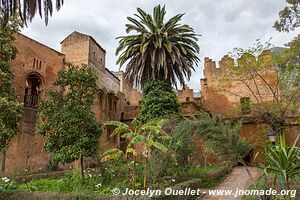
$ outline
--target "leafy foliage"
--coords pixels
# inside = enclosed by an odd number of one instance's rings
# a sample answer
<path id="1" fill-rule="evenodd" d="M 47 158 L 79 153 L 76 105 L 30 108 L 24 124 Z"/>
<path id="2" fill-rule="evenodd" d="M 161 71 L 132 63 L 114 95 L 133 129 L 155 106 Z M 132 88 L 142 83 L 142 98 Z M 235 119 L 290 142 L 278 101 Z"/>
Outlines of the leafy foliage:
<path id="1" fill-rule="evenodd" d="M 276 21 L 273 27 L 278 31 L 288 32 L 294 30 L 299 27 L 300 27 L 300 0 L 287 0 L 285 1 L 289 4 L 284 9 L 279 12 L 279 15 L 280 19 Z"/>
<path id="2" fill-rule="evenodd" d="M 230 121 L 211 121 L 218 127 L 217 130 L 213 128 L 211 133 L 206 136 L 208 141 L 208 145 L 213 149 L 214 149 L 217 154 L 226 159 L 229 160 L 233 161 L 233 163 L 240 162 L 242 162 L 246 156 L 250 153 L 253 148 L 253 147 L 250 143 L 247 138 L 240 137 L 239 133 L 242 125 L 241 120 L 237 123 L 232 125 Z M 216 131 L 215 133 L 213 132 Z"/>
<path id="3" fill-rule="evenodd" d="M 300 56 L 299 58 L 300 50 L 300 35 L 293 40 L 285 45 L 286 48 L 280 50 L 280 51 L 273 53 L 274 64 L 275 63 L 278 67 L 277 71 L 278 70 L 281 86 L 282 87 L 286 87 L 282 89 L 294 90 L 297 89 L 297 85 L 298 87 L 300 86 L 296 84 L 300 82 Z"/>
<path id="4" fill-rule="evenodd" d="M 59 72 L 58 77 L 54 82 L 54 86 L 59 86 L 63 88 L 65 92 L 57 91 L 51 91 L 49 94 L 49 99 L 43 100 L 40 105 L 40 112 L 41 122 L 37 131 L 42 135 L 46 137 L 45 150 L 52 153 L 52 158 L 61 163 L 69 163 L 80 158 L 87 157 L 93 157 L 97 156 L 99 148 L 99 138 L 101 134 L 101 130 L 93 112 L 91 110 L 94 104 L 95 96 L 97 92 L 98 88 L 96 84 L 97 78 L 95 70 L 91 67 L 86 66 L 78 67 L 71 65 L 69 65 L 67 70 Z"/>
<path id="5" fill-rule="evenodd" d="M 16 183 L 12 180 L 8 179 L 10 178 L 4 177 L 2 179 L 1 177 L 0 184 L 0 190 L 15 190 L 17 187 Z"/>
<path id="6" fill-rule="evenodd" d="M 103 160 L 117 159 L 122 158 L 128 162 L 128 167 L 130 172 L 131 178 L 131 185 L 134 189 L 135 185 L 135 163 L 137 159 L 138 155 L 138 150 L 136 149 L 136 145 L 141 145 L 141 151 L 142 151 L 141 155 L 144 159 L 143 165 L 144 167 L 144 188 L 146 188 L 147 178 L 147 171 L 146 166 L 149 161 L 150 156 L 153 149 L 157 149 L 163 152 L 167 152 L 168 148 L 163 145 L 163 144 L 158 141 L 163 140 L 167 140 L 170 138 L 167 134 L 162 128 L 165 123 L 165 120 L 153 121 L 143 124 L 139 120 L 135 119 L 131 123 L 131 127 L 121 122 L 115 121 L 109 121 L 105 122 L 105 126 L 116 126 L 115 130 L 113 131 L 112 136 L 119 134 L 122 137 L 128 140 L 128 144 L 126 149 L 125 154 L 119 149 L 111 149 L 105 152 L 102 159 Z M 132 162 L 133 166 L 130 165 L 130 160 L 134 161 Z"/>
<path id="7" fill-rule="evenodd" d="M 176 153 L 176 159 L 179 165 L 184 166 L 191 164 L 190 161 L 192 156 L 193 157 L 196 147 L 196 145 L 193 140 L 193 137 L 196 133 L 192 131 L 188 131 L 194 126 L 190 124 L 194 123 L 194 121 L 188 120 L 182 120 L 175 128 L 172 137 L 172 148 Z"/>
<path id="8" fill-rule="evenodd" d="M 20 24 L 18 20 L 11 19 L 6 27 L 0 29 L 0 83 L 0 137 L 0 151 L 3 152 L 7 151 L 9 141 L 18 133 L 18 123 L 21 118 L 22 104 L 17 102 L 17 94 L 13 85 L 13 80 L 14 76 L 10 69 L 10 61 L 14 59 L 17 53 L 17 50 L 13 43 L 14 39 L 15 39 L 14 34 L 19 30 Z M 1 15 L 0 22 L 3 20 Z"/>
<path id="9" fill-rule="evenodd" d="M 144 85 L 143 90 L 143 98 L 142 102 L 140 118 L 142 122 L 146 122 L 150 120 L 158 118 L 159 119 L 166 118 L 168 119 L 173 117 L 178 118 L 182 117 L 182 115 L 180 109 L 180 103 L 179 103 L 176 95 L 172 89 L 172 88 L 170 84 L 163 81 L 158 80 Z"/>
<path id="10" fill-rule="evenodd" d="M 207 146 L 214 150 L 214 154 L 215 153 L 220 156 L 224 159 L 230 161 L 234 164 L 241 161 L 249 154 L 253 147 L 250 143 L 248 139 L 240 136 L 240 129 L 242 124 L 240 121 L 235 124 L 227 120 L 214 116 L 210 116 L 208 113 L 202 112 L 200 117 L 195 120 L 188 120 L 178 125 L 177 131 L 181 130 L 185 130 L 190 136 L 197 135 L 202 136 L 204 141 Z"/>
<path id="11" fill-rule="evenodd" d="M 11 1 L 5 0 L 1 0 L 0 3 L 0 9 L 3 10 L 4 14 L 2 23 L 1 24 L 3 28 L 6 24 L 7 24 L 10 17 L 14 17 L 18 15 L 20 16 L 22 21 L 26 24 L 27 20 L 31 21 L 37 12 L 37 10 L 41 18 L 44 13 L 45 21 L 45 23 L 48 24 L 48 20 L 49 16 L 52 16 L 53 10 L 53 4 L 52 0 L 9 0 Z M 56 8 L 58 11 L 63 4 L 65 0 L 56 0 Z"/>
<path id="12" fill-rule="evenodd" d="M 64 192 L 80 194 L 109 194 L 114 185 L 105 183 L 102 174 L 94 170 L 94 171 L 90 170 L 85 172 L 87 178 L 83 181 L 81 178 L 80 172 L 79 170 L 75 170 L 65 175 L 63 178 L 57 179 L 43 179 L 30 181 L 29 183 L 25 183 L 17 186 L 18 191 L 19 190 L 32 192 L 36 191 L 47 192 Z"/>
<path id="13" fill-rule="evenodd" d="M 131 84 L 142 84 L 156 80 L 164 80 L 169 83 L 176 85 L 178 79 L 180 84 L 184 85 L 184 75 L 189 79 L 191 75 L 191 70 L 194 70 L 193 64 L 198 63 L 199 59 L 197 55 L 199 52 L 199 47 L 197 43 L 197 34 L 195 34 L 193 28 L 186 24 L 178 24 L 184 14 L 178 14 L 165 22 L 166 8 L 159 5 L 153 8 L 153 15 L 146 13 L 143 9 L 137 8 L 138 14 L 134 14 L 137 18 L 127 17 L 131 24 L 126 24 L 126 33 L 136 32 L 136 34 L 118 37 L 119 41 L 119 46 L 116 51 L 116 55 L 120 54 L 117 64 L 121 66 L 127 63 L 125 74 L 125 76 Z"/>
<path id="14" fill-rule="evenodd" d="M 265 150 L 265 161 L 266 161 L 264 169 L 265 175 L 271 174 L 275 174 L 274 183 L 276 183 L 278 177 L 280 182 L 281 188 L 282 190 L 287 189 L 289 189 L 290 181 L 290 180 L 294 178 L 299 177 L 300 173 L 300 164 L 299 160 L 300 154 L 300 148 L 296 146 L 297 143 L 300 136 L 299 134 L 292 146 L 286 146 L 285 139 L 284 135 L 280 135 L 280 143 L 274 146 L 267 146 Z"/>

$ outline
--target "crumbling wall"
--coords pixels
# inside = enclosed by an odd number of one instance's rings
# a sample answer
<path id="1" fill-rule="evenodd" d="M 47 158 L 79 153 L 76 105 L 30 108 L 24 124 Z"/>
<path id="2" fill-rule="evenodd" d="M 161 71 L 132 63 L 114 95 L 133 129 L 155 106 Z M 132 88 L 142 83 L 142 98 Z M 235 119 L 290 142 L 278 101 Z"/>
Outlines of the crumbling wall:
<path id="1" fill-rule="evenodd" d="M 270 63 L 269 61 L 271 54 L 267 51 L 259 55 L 257 60 L 253 55 L 245 54 L 239 59 L 237 61 L 236 66 L 233 59 L 227 55 L 223 57 L 219 63 L 219 67 L 216 66 L 216 62 L 206 57 L 204 65 L 204 78 L 200 80 L 202 92 L 202 100 L 203 108 L 213 113 L 220 114 L 230 117 L 242 116 L 241 105 L 240 101 L 242 97 L 250 98 L 250 103 L 257 103 L 256 98 L 251 91 L 260 92 L 264 102 L 273 101 L 273 95 L 262 79 L 260 79 L 257 75 L 253 75 L 254 79 L 247 77 L 240 77 L 230 74 L 236 68 L 246 68 L 246 63 L 250 63 L 258 65 L 261 63 Z M 270 86 L 275 87 L 276 81 L 275 67 L 270 66 L 262 75 Z M 243 83 L 247 81 L 248 87 Z"/>

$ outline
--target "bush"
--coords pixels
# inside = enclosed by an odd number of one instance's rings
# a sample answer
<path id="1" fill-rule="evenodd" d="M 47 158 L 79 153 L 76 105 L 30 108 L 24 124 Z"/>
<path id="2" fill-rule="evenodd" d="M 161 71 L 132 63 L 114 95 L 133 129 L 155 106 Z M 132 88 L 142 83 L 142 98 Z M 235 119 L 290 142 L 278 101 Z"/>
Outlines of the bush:
<path id="1" fill-rule="evenodd" d="M 158 118 L 160 119 L 165 118 L 167 119 L 174 116 L 175 117 L 181 117 L 182 115 L 180 109 L 180 104 L 178 100 L 176 95 L 172 89 L 172 87 L 170 84 L 163 81 L 158 80 L 144 85 L 143 88 L 143 98 L 142 102 L 140 118 L 143 123 L 153 119 Z"/>
<path id="2" fill-rule="evenodd" d="M 0 183 L 0 190 L 15 190 L 16 188 L 17 187 L 15 182 L 6 177 L 2 177 L 4 178 L 1 178 Z"/>
<path id="3" fill-rule="evenodd" d="M 190 160 L 189 158 L 193 157 L 196 147 L 196 145 L 193 140 L 193 135 L 194 137 L 195 133 L 191 128 L 193 127 L 191 125 L 192 121 L 188 120 L 183 120 L 176 126 L 173 132 L 173 136 L 171 148 L 176 152 L 176 158 L 178 162 L 178 164 L 183 166 L 190 165 Z"/>
<path id="4" fill-rule="evenodd" d="M 206 146 L 214 150 L 214 152 L 225 160 L 231 161 L 234 165 L 238 163 L 243 161 L 249 154 L 253 148 L 253 146 L 250 142 L 248 138 L 244 138 L 239 135 L 242 124 L 242 122 L 232 123 L 231 121 L 223 119 L 222 117 L 210 116 L 208 113 L 202 112 L 198 119 L 194 120 L 187 120 L 181 123 L 176 127 L 177 135 L 186 135 L 178 142 L 183 142 L 182 146 L 177 153 L 179 155 L 186 156 L 191 155 L 192 149 L 191 149 L 193 142 L 190 138 L 194 136 L 198 135 L 202 137 L 204 141 Z M 183 152 L 181 150 L 182 148 Z"/>

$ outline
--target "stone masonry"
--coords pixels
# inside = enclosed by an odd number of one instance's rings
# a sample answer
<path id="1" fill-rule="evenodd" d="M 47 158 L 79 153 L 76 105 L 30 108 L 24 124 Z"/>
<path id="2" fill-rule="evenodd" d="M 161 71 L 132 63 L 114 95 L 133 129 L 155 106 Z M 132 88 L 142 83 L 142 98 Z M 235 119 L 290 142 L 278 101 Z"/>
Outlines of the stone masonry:
<path id="1" fill-rule="evenodd" d="M 122 72 L 112 72 L 105 66 L 106 52 L 93 37 L 75 31 L 66 37 L 61 43 L 61 52 L 56 51 L 22 34 L 17 34 L 15 42 L 18 52 L 16 59 L 11 62 L 12 70 L 15 75 L 14 83 L 19 95 L 19 101 L 24 103 L 23 119 L 20 123 L 20 133 L 11 141 L 5 160 L 0 155 L 0 165 L 5 161 L 5 173 L 9 174 L 26 169 L 31 170 L 36 170 L 44 168 L 48 165 L 49 159 L 49 154 L 43 151 L 44 138 L 36 133 L 36 128 L 38 124 L 37 107 L 39 99 L 46 98 L 46 91 L 57 89 L 52 83 L 56 78 L 58 72 L 65 69 L 67 63 L 72 63 L 79 66 L 83 64 L 93 66 L 97 71 L 99 78 L 97 83 L 100 88 L 93 111 L 95 112 L 99 124 L 102 125 L 107 120 L 119 120 L 128 123 L 133 119 L 139 116 L 142 94 L 138 89 L 134 89 L 130 87 Z M 251 114 L 246 115 L 241 112 L 241 99 L 220 91 L 217 77 L 227 71 L 226 69 L 234 64 L 233 60 L 228 56 L 224 56 L 219 63 L 219 67 L 217 67 L 215 62 L 208 58 L 204 60 L 204 77 L 200 82 L 202 91 L 201 95 L 195 96 L 194 91 L 185 85 L 182 90 L 178 90 L 178 96 L 184 116 L 188 118 L 196 118 L 200 110 L 230 118 L 251 118 Z M 246 120 L 242 128 L 242 135 L 246 137 L 251 136 L 252 142 L 257 143 L 266 137 L 267 126 L 264 124 Z M 103 127 L 103 133 L 99 142 L 103 149 L 115 147 L 121 147 L 124 142 L 118 137 L 109 137 L 114 127 Z M 243 88 L 233 82 L 224 85 L 230 91 L 237 92 L 244 97 L 252 98 L 250 94 Z M 287 139 L 290 143 L 294 139 L 299 128 L 298 122 L 290 121 L 291 125 L 287 132 Z M 273 70 L 267 72 L 270 80 L 275 79 Z M 79 163 L 75 162 L 70 165 L 60 166 L 64 168 L 68 167 L 77 167 Z M 271 54 L 265 53 L 260 56 L 266 58 Z M 87 166 L 96 161 L 92 161 L 87 160 Z M 202 155 L 202 149 L 198 148 L 199 154 Z M 210 161 L 217 160 L 217 159 L 211 157 Z M 270 98 L 266 93 L 266 101 Z M 199 140 L 199 147 L 203 142 Z"/>

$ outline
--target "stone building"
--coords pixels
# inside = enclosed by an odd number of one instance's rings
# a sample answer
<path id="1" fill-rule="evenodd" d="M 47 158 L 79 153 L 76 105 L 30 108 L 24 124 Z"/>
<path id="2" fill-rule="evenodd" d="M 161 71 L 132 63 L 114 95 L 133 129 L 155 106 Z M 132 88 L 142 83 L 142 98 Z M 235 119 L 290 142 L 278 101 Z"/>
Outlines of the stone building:
<path id="1" fill-rule="evenodd" d="M 181 110 L 185 117 L 190 118 L 195 118 L 199 114 L 199 110 L 202 109 L 202 100 L 201 96 L 196 96 L 192 88 L 191 90 L 187 85 L 185 85 L 182 90 L 178 90 L 178 95 L 177 97 L 178 99 L 181 104 Z"/>
<path id="2" fill-rule="evenodd" d="M 218 68 L 216 62 L 206 56 L 204 63 L 204 78 L 200 79 L 201 89 L 201 109 L 215 115 L 221 115 L 229 119 L 237 120 L 242 118 L 243 124 L 241 131 L 241 135 L 247 137 L 255 144 L 260 144 L 263 140 L 267 139 L 267 132 L 270 131 L 270 127 L 257 118 L 258 112 L 251 106 L 256 102 L 254 94 L 249 90 L 259 91 L 262 99 L 261 102 L 267 103 L 274 101 L 274 96 L 271 91 L 261 79 L 256 79 L 255 84 L 253 81 L 248 84 L 249 89 L 243 84 L 232 77 L 232 80 L 220 81 L 221 76 L 226 74 L 230 76 L 229 67 L 243 67 L 244 62 L 239 58 L 235 64 L 233 59 L 226 54 L 218 63 Z M 300 124 L 298 118 L 300 114 L 299 108 L 294 114 L 288 113 L 286 117 L 286 121 L 288 124 L 286 131 L 286 139 L 289 144 L 293 143 L 300 129 Z M 270 86 L 275 88 L 276 80 L 276 75 L 274 66 L 266 68 L 262 75 L 265 80 Z M 271 55 L 270 51 L 266 51 L 259 55 L 257 62 L 254 56 L 247 54 L 243 55 L 241 59 L 248 60 L 253 60 L 253 62 L 270 63 Z M 295 101 L 299 102 L 299 99 Z M 300 145 L 300 140 L 298 144 Z"/>
<path id="3" fill-rule="evenodd" d="M 46 167 L 49 161 L 49 154 L 43 151 L 44 139 L 43 137 L 35 133 L 38 124 L 37 111 L 37 104 L 39 100 L 44 98 L 47 91 L 57 89 L 52 83 L 56 78 L 58 72 L 66 67 L 66 63 L 72 63 L 78 65 L 86 64 L 94 67 L 98 74 L 98 85 L 100 90 L 97 96 L 96 102 L 93 110 L 100 125 L 101 125 L 107 120 L 118 120 L 128 123 L 133 119 L 139 116 L 142 94 L 138 89 L 134 89 L 130 87 L 122 72 L 112 73 L 106 66 L 105 62 L 106 56 L 106 52 L 93 37 L 75 31 L 66 37 L 61 43 L 61 52 L 52 49 L 28 37 L 17 33 L 15 42 L 18 52 L 16 59 L 11 62 L 12 70 L 15 75 L 14 83 L 19 95 L 19 102 L 24 102 L 24 107 L 23 118 L 20 124 L 20 133 L 11 141 L 10 146 L 6 154 L 6 159 L 0 158 L 0 164 L 4 166 L 6 174 L 26 169 L 31 170 L 36 170 Z M 208 58 L 205 58 L 204 67 L 204 77 L 200 82 L 202 91 L 200 96 L 194 94 L 194 91 L 185 85 L 182 90 L 178 90 L 178 96 L 184 116 L 188 118 L 196 118 L 200 109 L 217 115 L 223 115 L 228 118 L 241 118 L 245 119 L 242 129 L 242 135 L 247 137 L 251 136 L 254 142 L 258 143 L 266 136 L 267 126 L 260 122 L 251 121 L 251 112 L 247 111 L 241 109 L 241 102 L 250 101 L 252 97 L 245 89 L 234 83 L 227 83 L 228 90 L 240 93 L 242 97 L 237 97 L 220 91 L 217 79 L 221 74 L 226 73 L 226 69 L 233 64 L 233 60 L 228 56 L 224 56 L 217 67 L 215 62 Z M 103 149 L 114 147 L 121 147 L 124 142 L 118 137 L 109 137 L 114 127 L 103 127 L 103 133 L 99 142 Z M 289 120 L 290 126 L 287 132 L 289 141 L 292 141 L 300 125 L 295 121 Z M 274 78 L 274 73 L 269 70 L 269 79 Z M 71 164 L 74 168 L 78 163 Z M 266 100 L 268 100 L 268 94 L 266 94 Z M 269 55 L 264 53 L 263 57 Z"/>
<path id="4" fill-rule="evenodd" d="M 38 121 L 37 115 L 37 105 L 39 100 L 45 98 L 46 91 L 57 89 L 52 83 L 56 78 L 59 71 L 65 69 L 65 63 L 69 62 L 77 65 L 86 64 L 92 66 L 96 69 L 99 76 L 98 85 L 100 89 L 94 109 L 97 119 L 101 125 L 105 120 L 120 120 L 123 107 L 124 95 L 120 90 L 120 79 L 105 67 L 105 50 L 90 36 L 77 32 L 73 32 L 61 42 L 61 52 L 56 51 L 22 34 L 17 34 L 15 42 L 18 52 L 16 59 L 11 63 L 13 73 L 15 74 L 14 83 L 19 95 L 19 102 L 24 103 L 24 107 L 23 118 L 20 124 L 20 133 L 11 141 L 10 146 L 6 154 L 6 159 L 0 159 L 5 168 L 5 173 L 9 173 L 26 169 L 31 170 L 35 170 L 46 167 L 49 161 L 49 154 L 43 151 L 44 139 L 43 137 L 35 133 Z M 103 133 L 99 142 L 100 142 L 103 148 L 116 147 L 120 144 L 118 137 L 111 138 L 112 127 L 103 127 Z"/>

